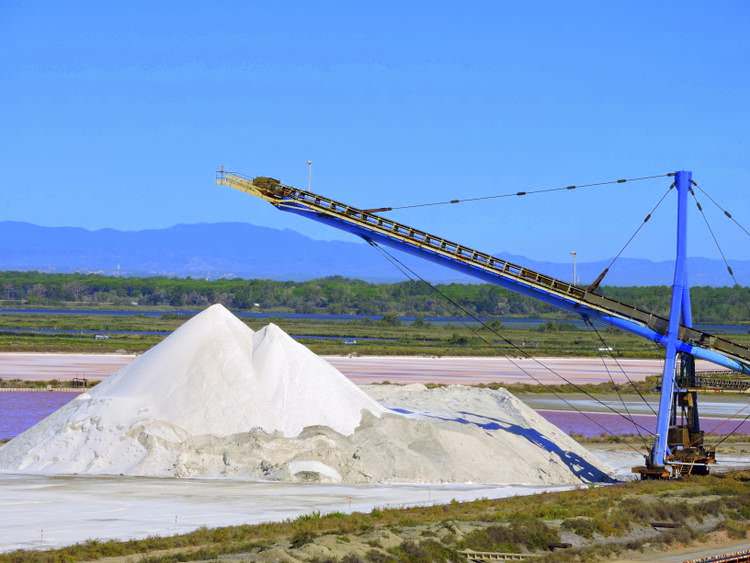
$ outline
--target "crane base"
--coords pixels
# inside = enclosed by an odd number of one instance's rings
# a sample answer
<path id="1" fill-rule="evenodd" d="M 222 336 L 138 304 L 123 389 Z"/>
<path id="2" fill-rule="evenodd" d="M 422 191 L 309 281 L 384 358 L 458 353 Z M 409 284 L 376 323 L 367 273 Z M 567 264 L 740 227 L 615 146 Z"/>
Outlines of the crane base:
<path id="1" fill-rule="evenodd" d="M 672 472 L 665 466 L 638 466 L 630 468 L 632 472 L 640 476 L 641 480 L 666 480 L 672 478 Z"/>
<path id="2" fill-rule="evenodd" d="M 694 475 L 709 475 L 710 466 L 716 464 L 715 451 L 701 447 L 680 449 L 668 457 L 667 462 L 664 466 L 648 465 L 632 467 L 631 471 L 640 476 L 641 480 L 668 479 L 676 479 L 687 476 Z"/>

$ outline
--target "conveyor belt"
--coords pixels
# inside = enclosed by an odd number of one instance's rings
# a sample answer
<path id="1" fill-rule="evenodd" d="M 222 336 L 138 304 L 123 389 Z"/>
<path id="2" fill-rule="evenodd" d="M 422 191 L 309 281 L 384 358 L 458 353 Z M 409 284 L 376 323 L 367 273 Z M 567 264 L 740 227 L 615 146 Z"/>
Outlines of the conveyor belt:
<path id="1" fill-rule="evenodd" d="M 742 393 L 750 393 L 750 378 L 738 373 L 724 370 L 722 371 L 699 371 L 695 373 L 695 390 L 704 391 Z M 679 380 L 677 384 L 682 384 Z"/>
<path id="2" fill-rule="evenodd" d="M 217 182 L 261 198 L 282 209 L 308 212 L 333 218 L 354 228 L 417 248 L 433 255 L 458 262 L 522 287 L 554 296 L 567 302 L 639 323 L 662 335 L 667 333 L 669 319 L 618 301 L 569 283 L 501 259 L 491 255 L 364 210 L 359 209 L 318 194 L 282 184 L 273 179 L 264 177 L 249 179 L 235 173 L 220 171 L 217 177 Z M 686 343 L 725 354 L 745 364 L 750 364 L 750 348 L 694 328 L 682 325 L 679 330 L 679 339 Z"/>

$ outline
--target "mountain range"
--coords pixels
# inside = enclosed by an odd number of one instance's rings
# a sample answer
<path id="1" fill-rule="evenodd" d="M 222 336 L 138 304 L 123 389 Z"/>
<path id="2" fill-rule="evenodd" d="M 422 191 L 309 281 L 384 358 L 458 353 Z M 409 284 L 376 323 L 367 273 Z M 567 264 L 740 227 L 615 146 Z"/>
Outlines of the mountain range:
<path id="1" fill-rule="evenodd" d="M 221 223 L 181 225 L 160 229 L 125 231 L 111 229 L 89 230 L 73 227 L 46 227 L 20 222 L 0 221 L 0 270 L 34 270 L 44 272 L 79 272 L 137 276 L 169 276 L 203 278 L 237 277 L 298 281 L 336 275 L 378 282 L 402 281 L 405 277 L 378 252 L 363 242 L 329 241 L 315 240 L 288 229 L 282 230 L 242 223 Z M 605 284 L 622 286 L 671 284 L 673 262 L 621 257 L 608 275 Z M 722 261 L 706 258 L 690 258 L 688 264 L 691 285 L 730 285 L 731 280 Z M 399 253 L 399 257 L 427 279 L 436 282 L 468 282 L 474 279 L 433 263 Z M 572 264 L 540 261 L 498 251 L 496 256 L 564 280 L 571 280 Z M 580 283 L 590 283 L 606 265 L 607 261 L 580 262 L 576 267 Z M 750 278 L 750 260 L 731 262 L 737 278 L 744 286 Z"/>

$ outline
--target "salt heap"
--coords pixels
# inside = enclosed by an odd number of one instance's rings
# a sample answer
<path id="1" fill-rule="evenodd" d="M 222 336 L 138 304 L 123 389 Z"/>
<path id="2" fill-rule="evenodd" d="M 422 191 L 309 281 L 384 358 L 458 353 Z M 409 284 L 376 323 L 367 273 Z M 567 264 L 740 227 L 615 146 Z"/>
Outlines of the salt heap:
<path id="1" fill-rule="evenodd" d="M 52 473 L 140 473 L 140 466 L 153 448 L 155 439 L 181 443 L 192 436 L 208 435 L 223 437 L 256 429 L 289 437 L 297 436 L 306 426 L 324 425 L 343 435 L 351 434 L 360 422 L 363 409 L 379 417 L 385 410 L 332 366 L 271 323 L 256 333 L 221 305 L 213 305 L 184 324 L 163 341 L 116 374 L 75 399 L 0 449 L 0 469 Z"/>
<path id="2" fill-rule="evenodd" d="M 255 333 L 223 307 L 216 304 L 182 325 L 177 331 L 115 375 L 75 399 L 0 449 L 0 472 L 66 474 L 75 473 L 186 477 L 228 477 L 248 479 L 360 483 L 429 482 L 473 482 L 540 485 L 567 484 L 607 480 L 607 470 L 584 448 L 505 390 L 491 390 L 454 386 L 432 390 L 420 385 L 379 385 L 366 387 L 369 395 L 327 363 L 272 324 Z"/>

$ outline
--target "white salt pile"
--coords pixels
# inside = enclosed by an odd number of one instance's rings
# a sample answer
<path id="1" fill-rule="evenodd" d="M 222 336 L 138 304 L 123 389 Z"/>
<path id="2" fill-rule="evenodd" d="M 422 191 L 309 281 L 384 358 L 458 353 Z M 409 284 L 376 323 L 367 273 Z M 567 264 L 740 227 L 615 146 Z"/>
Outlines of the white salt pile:
<path id="1" fill-rule="evenodd" d="M 421 386 L 371 386 L 366 389 L 382 403 L 376 401 L 327 363 L 272 324 L 255 333 L 223 307 L 217 304 L 196 316 L 120 372 L 74 400 L 0 448 L 0 472 L 66 474 L 70 473 L 192 477 L 228 477 L 257 479 L 362 483 L 373 482 L 475 482 L 547 485 L 606 480 L 606 473 L 585 449 L 504 390 L 492 391 L 455 386 L 431 390 Z"/>
<path id="2" fill-rule="evenodd" d="M 185 323 L 170 336 L 115 375 L 69 403 L 0 449 L 0 468 L 65 473 L 136 473 L 154 437 L 176 442 L 200 435 L 224 437 L 254 429 L 294 437 L 307 426 L 324 425 L 344 435 L 351 434 L 360 422 L 362 409 L 379 416 L 385 410 L 334 368 L 272 324 L 255 333 L 222 305 L 214 305 Z"/>

